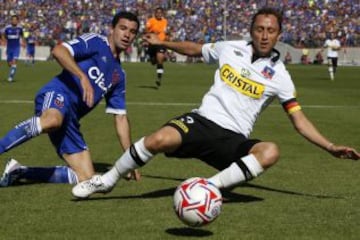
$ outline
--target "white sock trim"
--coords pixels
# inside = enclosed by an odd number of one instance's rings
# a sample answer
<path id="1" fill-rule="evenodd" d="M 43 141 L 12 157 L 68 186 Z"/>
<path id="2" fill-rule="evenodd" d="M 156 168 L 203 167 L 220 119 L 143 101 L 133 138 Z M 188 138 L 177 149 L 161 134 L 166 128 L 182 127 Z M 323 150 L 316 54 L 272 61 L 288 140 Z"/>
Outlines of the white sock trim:
<path id="1" fill-rule="evenodd" d="M 135 143 L 134 144 L 135 150 L 136 148 L 137 153 L 141 160 L 145 163 L 149 161 L 153 156 L 153 154 L 149 151 L 146 148 L 144 143 L 145 137 L 144 137 Z"/>
<path id="2" fill-rule="evenodd" d="M 250 154 L 246 156 L 241 158 L 241 159 L 248 168 L 254 178 L 260 175 L 264 170 L 263 168 L 256 158 L 255 155 L 251 154 Z"/>
<path id="3" fill-rule="evenodd" d="M 40 117 L 36 117 L 36 127 L 39 134 L 42 133 L 42 127 L 40 121 Z"/>

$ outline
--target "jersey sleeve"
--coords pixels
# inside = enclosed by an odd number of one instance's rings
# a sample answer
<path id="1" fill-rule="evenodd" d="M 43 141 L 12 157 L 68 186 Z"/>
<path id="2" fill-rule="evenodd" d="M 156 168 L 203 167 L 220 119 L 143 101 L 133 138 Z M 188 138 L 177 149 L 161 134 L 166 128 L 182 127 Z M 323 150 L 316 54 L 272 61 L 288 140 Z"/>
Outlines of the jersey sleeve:
<path id="1" fill-rule="evenodd" d="M 102 39 L 98 36 L 100 35 L 89 33 L 91 34 L 84 34 L 72 40 L 62 43 L 70 52 L 73 57 L 78 60 L 78 59 L 87 58 L 95 54 L 97 54 L 100 48 L 101 44 L 99 40 L 101 40 Z"/>
<path id="2" fill-rule="evenodd" d="M 290 115 L 295 112 L 301 110 L 301 107 L 296 98 L 296 90 L 293 82 L 288 72 L 287 72 L 284 67 L 284 73 L 281 77 L 283 81 L 282 80 L 282 85 L 278 95 L 279 100 L 284 110 Z"/>
<path id="3" fill-rule="evenodd" d="M 109 93 L 105 95 L 106 107 L 105 113 L 106 111 L 106 113 L 119 115 L 126 114 L 126 98 L 125 81 L 122 81 L 114 87 Z"/>
<path id="4" fill-rule="evenodd" d="M 203 58 L 206 63 L 215 63 L 218 61 L 219 57 L 219 44 L 217 43 L 207 43 L 202 46 L 202 54 Z"/>
<path id="5" fill-rule="evenodd" d="M 328 47 L 329 43 L 329 42 L 330 41 L 326 40 L 323 46 L 324 48 Z"/>

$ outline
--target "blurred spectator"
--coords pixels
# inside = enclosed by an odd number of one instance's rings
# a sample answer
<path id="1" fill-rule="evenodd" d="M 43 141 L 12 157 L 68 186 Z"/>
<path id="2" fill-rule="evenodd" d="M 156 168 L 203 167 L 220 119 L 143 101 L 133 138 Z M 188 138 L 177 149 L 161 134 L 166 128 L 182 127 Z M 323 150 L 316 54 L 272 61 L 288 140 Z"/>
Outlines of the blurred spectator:
<path id="1" fill-rule="evenodd" d="M 309 49 L 305 48 L 302 49 L 301 63 L 307 65 L 305 64 L 309 64 L 310 63 L 309 54 Z"/>
<path id="2" fill-rule="evenodd" d="M 323 58 L 322 53 L 320 50 L 316 55 L 314 60 L 313 63 L 314 64 L 323 64 L 324 59 Z"/>
<path id="3" fill-rule="evenodd" d="M 288 50 L 285 56 L 284 62 L 285 64 L 289 64 L 292 63 L 292 57 L 289 51 Z"/>

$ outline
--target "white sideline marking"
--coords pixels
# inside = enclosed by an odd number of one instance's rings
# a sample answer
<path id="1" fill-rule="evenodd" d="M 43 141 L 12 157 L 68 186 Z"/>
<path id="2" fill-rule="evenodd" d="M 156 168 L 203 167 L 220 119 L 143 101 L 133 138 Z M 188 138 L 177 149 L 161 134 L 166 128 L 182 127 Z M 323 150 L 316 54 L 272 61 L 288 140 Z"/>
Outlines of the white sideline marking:
<path id="1" fill-rule="evenodd" d="M 131 105 L 156 106 L 195 106 L 195 107 L 200 105 L 200 103 L 176 103 L 156 102 L 133 102 L 129 101 L 131 102 L 127 102 L 127 105 Z M 301 105 L 302 107 L 307 108 L 341 108 L 345 109 L 348 108 L 353 109 L 360 108 L 360 106 L 356 106 L 332 105 Z M 0 100 L 0 104 L 32 104 L 33 102 L 34 101 L 26 100 Z M 281 107 L 281 105 L 271 105 L 268 107 Z M 103 102 L 99 104 L 104 104 Z"/>

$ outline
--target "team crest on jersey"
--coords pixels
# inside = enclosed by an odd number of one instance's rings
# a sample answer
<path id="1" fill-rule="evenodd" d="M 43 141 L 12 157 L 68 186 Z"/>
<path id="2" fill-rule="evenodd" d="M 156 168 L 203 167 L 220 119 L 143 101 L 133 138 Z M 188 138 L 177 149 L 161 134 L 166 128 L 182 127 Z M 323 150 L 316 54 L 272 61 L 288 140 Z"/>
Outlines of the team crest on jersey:
<path id="1" fill-rule="evenodd" d="M 56 98 L 55 98 L 54 102 L 57 107 L 62 108 L 64 107 L 64 96 L 60 94 L 57 94 Z"/>
<path id="2" fill-rule="evenodd" d="M 264 66 L 266 67 L 262 70 L 261 74 L 262 73 L 264 77 L 268 79 L 272 79 L 272 78 L 275 73 L 274 69 L 271 68 L 267 66 Z"/>

